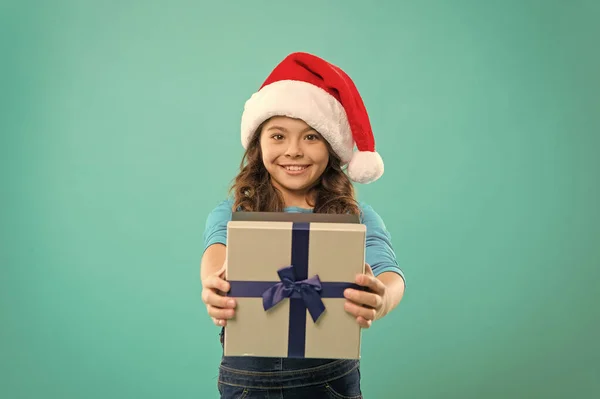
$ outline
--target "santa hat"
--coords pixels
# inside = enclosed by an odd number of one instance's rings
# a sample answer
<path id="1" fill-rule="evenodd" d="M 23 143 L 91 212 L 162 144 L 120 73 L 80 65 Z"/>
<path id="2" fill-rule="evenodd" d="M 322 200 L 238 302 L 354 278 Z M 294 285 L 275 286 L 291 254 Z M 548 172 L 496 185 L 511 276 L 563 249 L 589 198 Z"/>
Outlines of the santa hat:
<path id="1" fill-rule="evenodd" d="M 383 160 L 375 150 L 375 143 L 368 115 L 359 92 L 348 75 L 338 67 L 316 56 L 301 52 L 288 55 L 271 73 L 259 89 L 245 104 L 241 124 L 241 136 L 243 148 L 247 148 L 251 138 L 261 123 L 274 116 L 284 116 L 301 119 L 321 134 L 329 143 L 333 150 L 340 158 L 343 165 L 347 165 L 347 171 L 351 180 L 364 184 L 372 182 L 381 177 L 384 171 Z"/>

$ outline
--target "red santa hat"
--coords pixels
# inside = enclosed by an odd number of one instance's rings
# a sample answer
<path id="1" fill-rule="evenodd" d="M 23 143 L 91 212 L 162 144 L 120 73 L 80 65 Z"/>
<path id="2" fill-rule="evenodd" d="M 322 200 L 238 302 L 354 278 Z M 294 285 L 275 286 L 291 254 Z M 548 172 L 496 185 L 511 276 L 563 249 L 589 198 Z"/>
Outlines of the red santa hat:
<path id="1" fill-rule="evenodd" d="M 359 92 L 348 75 L 338 67 L 314 55 L 300 52 L 290 54 L 274 69 L 259 89 L 245 104 L 241 124 L 241 136 L 243 148 L 247 148 L 251 138 L 261 123 L 274 116 L 284 116 L 301 119 L 321 134 L 329 143 L 333 150 L 340 158 L 343 165 L 347 165 L 347 173 L 351 180 L 362 184 L 370 183 L 381 177 L 384 171 L 384 165 L 381 157 L 375 150 L 375 142 L 368 115 Z"/>

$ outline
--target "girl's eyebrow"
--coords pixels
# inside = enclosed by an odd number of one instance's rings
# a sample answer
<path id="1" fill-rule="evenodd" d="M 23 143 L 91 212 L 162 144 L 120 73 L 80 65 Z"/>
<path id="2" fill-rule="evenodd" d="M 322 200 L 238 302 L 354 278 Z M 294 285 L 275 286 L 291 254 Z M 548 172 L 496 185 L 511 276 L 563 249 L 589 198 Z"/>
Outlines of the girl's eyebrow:
<path id="1" fill-rule="evenodd" d="M 289 131 L 285 128 L 281 126 L 272 126 L 268 128 L 267 131 L 274 130 L 280 130 L 284 132 L 285 132 Z M 315 129 L 309 126 L 299 133 L 301 133 L 301 134 Z"/>

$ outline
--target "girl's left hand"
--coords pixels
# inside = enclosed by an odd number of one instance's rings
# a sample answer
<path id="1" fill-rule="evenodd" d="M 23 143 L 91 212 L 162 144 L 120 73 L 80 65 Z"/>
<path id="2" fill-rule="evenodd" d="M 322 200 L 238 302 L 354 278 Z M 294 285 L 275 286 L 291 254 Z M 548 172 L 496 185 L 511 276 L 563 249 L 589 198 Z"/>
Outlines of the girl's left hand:
<path id="1" fill-rule="evenodd" d="M 356 277 L 356 284 L 366 287 L 368 291 L 363 291 L 352 289 L 346 289 L 343 296 L 347 299 L 344 307 L 346 311 L 356 317 L 357 323 L 363 328 L 369 328 L 374 320 L 378 319 L 385 311 L 385 304 L 387 299 L 386 292 L 386 286 L 379 279 L 375 277 L 370 266 L 365 263 L 366 272 Z"/>

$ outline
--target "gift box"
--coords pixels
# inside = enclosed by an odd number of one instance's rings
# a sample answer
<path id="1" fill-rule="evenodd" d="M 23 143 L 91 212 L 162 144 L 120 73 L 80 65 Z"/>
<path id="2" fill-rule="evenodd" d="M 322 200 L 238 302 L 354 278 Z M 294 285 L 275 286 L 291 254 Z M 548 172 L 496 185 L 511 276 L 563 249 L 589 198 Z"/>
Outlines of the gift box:
<path id="1" fill-rule="evenodd" d="M 224 356 L 243 356 L 305 358 L 360 359 L 361 329 L 354 317 L 344 309 L 345 300 L 343 293 L 346 288 L 364 289 L 354 283 L 356 275 L 365 271 L 365 253 L 366 225 L 354 223 L 263 221 L 232 221 L 228 222 L 226 280 L 232 285 L 228 295 L 235 298 L 237 302 L 235 318 L 228 320 L 224 336 Z"/>

